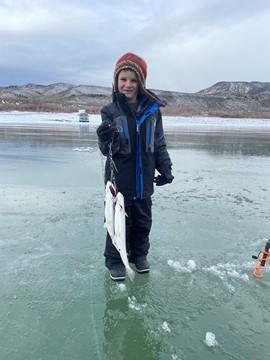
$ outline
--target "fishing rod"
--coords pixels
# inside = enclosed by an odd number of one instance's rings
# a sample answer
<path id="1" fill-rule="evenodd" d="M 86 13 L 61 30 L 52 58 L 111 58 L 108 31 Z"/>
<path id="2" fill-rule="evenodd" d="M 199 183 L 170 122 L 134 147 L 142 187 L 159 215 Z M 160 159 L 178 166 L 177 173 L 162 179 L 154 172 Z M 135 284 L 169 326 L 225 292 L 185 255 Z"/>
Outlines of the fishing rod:
<path id="1" fill-rule="evenodd" d="M 257 260 L 256 264 L 253 271 L 253 276 L 258 279 L 263 279 L 264 277 L 264 270 L 270 267 L 265 265 L 268 263 L 266 262 L 270 262 L 270 239 L 267 240 L 269 241 L 267 241 L 264 249 L 260 250 L 257 256 L 255 255 L 252 256 L 252 258 Z"/>

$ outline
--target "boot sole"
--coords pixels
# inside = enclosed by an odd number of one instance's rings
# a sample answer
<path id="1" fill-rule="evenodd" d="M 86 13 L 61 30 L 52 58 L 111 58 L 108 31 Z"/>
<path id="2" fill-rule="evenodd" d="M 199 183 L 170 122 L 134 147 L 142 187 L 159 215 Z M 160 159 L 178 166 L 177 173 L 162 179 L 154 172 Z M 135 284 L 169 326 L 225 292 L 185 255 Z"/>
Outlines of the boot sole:
<path id="1" fill-rule="evenodd" d="M 138 269 L 135 267 L 136 272 L 141 273 L 148 273 L 150 270 L 150 268 L 139 270 L 141 269 Z"/>
<path id="2" fill-rule="evenodd" d="M 110 278 L 114 281 L 121 281 L 125 280 L 125 276 L 119 276 L 115 277 L 117 276 L 112 276 L 110 272 Z"/>

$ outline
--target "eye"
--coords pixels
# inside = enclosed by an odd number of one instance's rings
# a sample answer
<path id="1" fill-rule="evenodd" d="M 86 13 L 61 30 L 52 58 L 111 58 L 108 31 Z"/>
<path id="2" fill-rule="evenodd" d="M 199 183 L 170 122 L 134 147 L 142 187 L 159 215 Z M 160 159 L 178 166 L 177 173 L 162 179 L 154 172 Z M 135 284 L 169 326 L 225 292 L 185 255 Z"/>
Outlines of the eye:
<path id="1" fill-rule="evenodd" d="M 123 81 L 127 81 L 127 78 L 125 77 L 120 77 L 120 80 Z"/>

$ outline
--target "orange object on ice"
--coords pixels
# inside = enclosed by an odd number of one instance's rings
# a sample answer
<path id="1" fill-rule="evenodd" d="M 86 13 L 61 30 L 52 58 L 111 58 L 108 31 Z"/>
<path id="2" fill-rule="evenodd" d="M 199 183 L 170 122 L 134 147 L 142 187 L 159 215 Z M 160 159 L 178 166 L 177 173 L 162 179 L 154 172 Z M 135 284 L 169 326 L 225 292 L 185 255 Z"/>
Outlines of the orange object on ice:
<path id="1" fill-rule="evenodd" d="M 253 256 L 251 257 L 257 260 L 257 262 L 253 271 L 252 275 L 258 279 L 263 279 L 264 277 L 264 271 L 270 267 L 268 266 L 267 266 L 270 261 L 270 239 L 269 239 L 266 244 L 264 249 L 260 250 L 258 256 Z"/>

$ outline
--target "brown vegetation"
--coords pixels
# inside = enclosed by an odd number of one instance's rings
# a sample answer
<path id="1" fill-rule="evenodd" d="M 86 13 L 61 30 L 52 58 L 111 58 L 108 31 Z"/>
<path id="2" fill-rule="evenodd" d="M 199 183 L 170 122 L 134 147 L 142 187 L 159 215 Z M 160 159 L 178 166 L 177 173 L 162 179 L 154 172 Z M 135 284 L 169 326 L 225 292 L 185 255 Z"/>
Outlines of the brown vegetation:
<path id="1" fill-rule="evenodd" d="M 249 83 L 239 82 L 220 82 L 209 88 L 193 94 L 189 93 L 182 93 L 158 90 L 153 90 L 160 98 L 167 101 L 167 106 L 161 110 L 163 114 L 169 116 L 206 116 L 248 118 L 270 118 L 270 83 L 265 83 L 253 82 Z M 88 113 L 97 114 L 103 106 L 111 101 L 111 88 L 87 86 L 77 86 L 59 83 L 46 86 L 31 84 L 19 86 L 0 87 L 0 111 L 15 111 L 60 112 L 76 112 L 80 109 L 85 109 Z"/>

